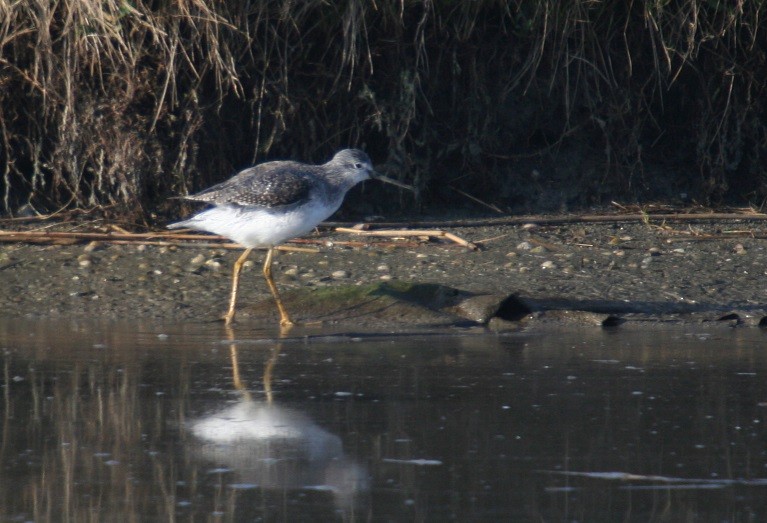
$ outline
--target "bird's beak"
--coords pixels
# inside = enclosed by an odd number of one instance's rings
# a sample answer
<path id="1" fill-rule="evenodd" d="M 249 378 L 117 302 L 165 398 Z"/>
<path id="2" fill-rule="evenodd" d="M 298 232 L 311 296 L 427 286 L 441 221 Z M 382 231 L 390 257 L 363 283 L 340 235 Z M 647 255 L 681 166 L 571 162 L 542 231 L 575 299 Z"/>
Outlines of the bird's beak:
<path id="1" fill-rule="evenodd" d="M 375 171 L 373 171 L 370 176 L 373 179 L 379 180 L 396 186 L 410 191 L 415 192 L 415 190 L 412 186 L 405 184 L 393 179 L 383 175 Z"/>

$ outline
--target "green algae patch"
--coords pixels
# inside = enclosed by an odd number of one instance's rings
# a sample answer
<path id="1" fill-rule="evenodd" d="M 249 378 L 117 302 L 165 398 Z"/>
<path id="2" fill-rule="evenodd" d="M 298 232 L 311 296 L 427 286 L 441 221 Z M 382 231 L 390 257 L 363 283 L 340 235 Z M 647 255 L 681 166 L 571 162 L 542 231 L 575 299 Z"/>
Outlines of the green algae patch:
<path id="1" fill-rule="evenodd" d="M 292 290 L 282 294 L 283 302 L 293 318 L 301 322 L 357 323 L 362 325 L 377 324 L 424 325 L 447 325 L 466 324 L 469 320 L 449 311 L 466 293 L 450 287 L 437 284 L 401 282 L 380 282 L 366 285 L 339 285 L 317 288 L 305 288 Z M 248 311 L 260 317 L 277 318 L 273 300 L 266 300 L 250 308 Z"/>

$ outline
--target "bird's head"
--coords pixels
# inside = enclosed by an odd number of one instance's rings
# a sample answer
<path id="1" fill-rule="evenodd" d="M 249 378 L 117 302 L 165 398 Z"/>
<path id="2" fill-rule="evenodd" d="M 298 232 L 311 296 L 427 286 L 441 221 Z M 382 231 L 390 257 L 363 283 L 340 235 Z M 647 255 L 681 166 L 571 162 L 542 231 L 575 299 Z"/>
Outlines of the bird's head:
<path id="1" fill-rule="evenodd" d="M 385 176 L 375 171 L 370 158 L 364 151 L 357 149 L 343 149 L 335 154 L 329 164 L 343 171 L 353 181 L 352 185 L 371 178 L 379 180 L 413 191 L 413 187 L 407 185 Z"/>

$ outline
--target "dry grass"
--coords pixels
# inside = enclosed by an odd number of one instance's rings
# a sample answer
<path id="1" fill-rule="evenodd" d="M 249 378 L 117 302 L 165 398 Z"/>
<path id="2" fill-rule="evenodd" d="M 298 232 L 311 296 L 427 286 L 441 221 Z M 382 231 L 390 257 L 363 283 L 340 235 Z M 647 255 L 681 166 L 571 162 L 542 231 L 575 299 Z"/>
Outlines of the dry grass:
<path id="1" fill-rule="evenodd" d="M 163 209 L 165 197 L 216 182 L 240 167 L 272 156 L 321 161 L 340 146 L 362 145 L 393 174 L 417 183 L 428 200 L 447 201 L 464 192 L 507 210 L 515 197 L 527 197 L 547 184 L 567 183 L 580 203 L 591 203 L 606 194 L 633 197 L 651 193 L 659 171 L 673 187 L 687 187 L 704 200 L 732 196 L 759 202 L 767 193 L 764 166 L 767 159 L 767 42 L 762 29 L 764 2 L 697 0 L 626 2 L 534 0 L 460 2 L 436 0 L 417 2 L 234 1 L 27 0 L 0 3 L 0 194 L 4 211 L 13 213 L 26 203 L 41 211 L 75 207 L 105 207 L 142 217 Z M 532 165 L 542 178 L 527 179 Z"/>

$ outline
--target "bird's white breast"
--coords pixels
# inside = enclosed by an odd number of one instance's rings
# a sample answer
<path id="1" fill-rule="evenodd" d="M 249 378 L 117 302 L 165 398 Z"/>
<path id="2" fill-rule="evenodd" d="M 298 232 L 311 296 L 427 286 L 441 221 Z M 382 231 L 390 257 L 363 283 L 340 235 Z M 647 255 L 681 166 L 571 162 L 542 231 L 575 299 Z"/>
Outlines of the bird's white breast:
<path id="1" fill-rule="evenodd" d="M 227 205 L 214 207 L 202 212 L 186 222 L 187 226 L 227 237 L 246 247 L 261 247 L 278 245 L 292 238 L 303 236 L 311 231 L 314 227 L 334 213 L 340 205 L 341 200 L 328 206 L 326 201 L 323 205 L 316 198 L 292 209 L 283 208 L 271 210 L 259 207 Z"/>

